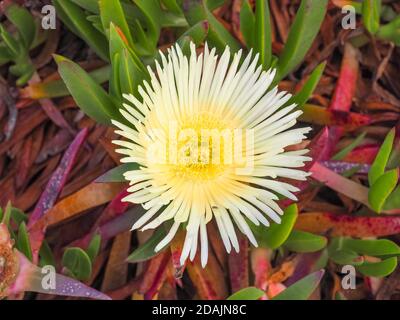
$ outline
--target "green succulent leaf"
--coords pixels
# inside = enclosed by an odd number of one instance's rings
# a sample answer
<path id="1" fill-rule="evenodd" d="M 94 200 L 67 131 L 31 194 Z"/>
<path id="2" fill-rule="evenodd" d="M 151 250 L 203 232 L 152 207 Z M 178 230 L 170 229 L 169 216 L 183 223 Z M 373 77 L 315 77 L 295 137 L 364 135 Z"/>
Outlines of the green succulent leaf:
<path id="1" fill-rule="evenodd" d="M 368 194 L 368 201 L 372 209 L 374 209 L 377 213 L 381 212 L 384 205 L 389 196 L 396 186 L 399 178 L 398 169 L 393 169 L 388 171 L 380 176 L 373 184 L 370 188 Z"/>
<path id="2" fill-rule="evenodd" d="M 365 276 L 376 277 L 384 277 L 390 274 L 396 269 L 398 261 L 397 262 L 397 257 L 393 257 L 386 259 L 379 262 L 372 263 L 370 262 L 365 262 L 361 265 L 357 266 L 356 269 Z"/>
<path id="3" fill-rule="evenodd" d="M 101 20 L 104 30 L 106 30 L 106 34 L 109 34 L 110 23 L 112 23 L 122 31 L 128 42 L 133 48 L 133 39 L 127 22 L 125 16 L 121 3 L 119 1 L 99 0 L 100 14 Z"/>
<path id="4" fill-rule="evenodd" d="M 257 300 L 261 298 L 265 293 L 265 292 L 255 287 L 248 287 L 242 289 L 228 297 L 227 300 Z"/>
<path id="5" fill-rule="evenodd" d="M 0 24 L 0 38 L 1 38 L 11 54 L 13 60 L 17 59 L 23 54 L 24 50 L 19 42 L 15 39 L 13 37 L 3 26 L 4 25 Z"/>
<path id="6" fill-rule="evenodd" d="M 183 4 L 184 12 L 185 16 L 189 24 L 192 26 L 203 20 L 207 20 L 209 24 L 209 31 L 207 37 L 207 42 L 212 46 L 216 48 L 219 53 L 223 52 L 226 46 L 229 46 L 231 50 L 235 52 L 239 50 L 240 46 L 236 39 L 225 28 L 212 13 L 212 10 L 220 4 L 218 2 L 212 3 L 210 1 L 202 0 L 184 0 L 184 6 Z"/>
<path id="7" fill-rule="evenodd" d="M 17 249 L 21 252 L 30 260 L 32 260 L 32 252 L 30 244 L 29 237 L 27 230 L 27 228 L 25 222 L 22 222 L 19 226 L 18 231 L 18 235 L 17 239 L 16 244 Z"/>
<path id="8" fill-rule="evenodd" d="M 121 53 L 117 52 L 111 58 L 112 62 L 111 64 L 112 68 L 112 72 L 109 81 L 109 93 L 114 97 L 121 100 L 122 98 L 122 93 L 121 89 L 119 76 L 121 60 L 120 54 Z"/>
<path id="9" fill-rule="evenodd" d="M 209 29 L 209 25 L 207 21 L 208 20 L 203 20 L 192 26 L 184 33 L 181 36 L 177 41 L 177 42 L 181 48 L 184 53 L 189 54 L 190 52 L 190 47 L 189 49 L 190 42 L 192 42 L 197 46 L 201 44 L 204 41 L 208 34 Z"/>
<path id="10" fill-rule="evenodd" d="M 140 10 L 144 18 L 144 25 L 143 27 L 139 20 L 136 20 L 136 37 L 139 40 L 137 44 L 139 47 L 140 52 L 144 55 L 148 55 L 153 56 L 156 51 L 157 43 L 158 42 L 163 18 L 163 12 L 161 8 L 159 0 L 132 0 Z"/>
<path id="11" fill-rule="evenodd" d="M 280 80 L 295 69 L 303 60 L 304 57 L 311 46 L 320 28 L 320 26 L 324 18 L 327 7 L 328 0 L 302 0 L 294 21 L 293 25 L 291 26 L 287 41 L 281 55 L 280 55 L 277 67 L 278 73 L 277 72 L 276 82 Z"/>
<path id="12" fill-rule="evenodd" d="M 327 238 L 321 236 L 306 232 L 295 230 L 293 230 L 288 238 L 284 243 L 284 247 L 291 251 L 300 253 L 313 252 L 319 251 L 326 247 L 327 243 Z"/>
<path id="13" fill-rule="evenodd" d="M 354 251 L 347 249 L 340 249 L 342 250 L 334 251 L 329 253 L 329 258 L 335 263 L 341 265 L 360 265 L 364 263 L 364 258 L 358 254 Z"/>
<path id="14" fill-rule="evenodd" d="M 26 222 L 28 219 L 27 215 L 19 209 L 17 208 L 11 207 L 11 212 L 10 216 L 13 221 L 15 221 L 16 224 L 19 225 L 23 222 Z"/>
<path id="15" fill-rule="evenodd" d="M 395 189 L 386 199 L 383 209 L 386 210 L 399 209 L 400 207 L 400 185 L 395 188 Z"/>
<path id="16" fill-rule="evenodd" d="M 111 182 L 125 182 L 126 180 L 123 175 L 124 173 L 129 171 L 138 170 L 139 168 L 139 164 L 135 163 L 127 163 L 118 166 L 112 169 L 96 179 L 96 182 L 106 183 Z"/>
<path id="17" fill-rule="evenodd" d="M 254 48 L 260 55 L 260 62 L 265 71 L 270 67 L 271 63 L 272 53 L 272 48 L 271 29 L 270 14 L 268 0 L 256 0 L 255 19 L 255 37 Z"/>
<path id="18" fill-rule="evenodd" d="M 98 0 L 70 0 L 73 2 L 78 5 L 82 8 L 92 13 L 99 14 L 100 12 Z"/>
<path id="19" fill-rule="evenodd" d="M 57 11 L 57 14 L 61 19 L 68 27 L 74 33 L 81 38 L 103 59 L 107 61 L 108 59 L 108 43 L 106 37 L 89 22 L 85 13 L 83 9 L 76 4 L 70 1 L 57 0 L 53 0 L 53 3 Z"/>
<path id="20" fill-rule="evenodd" d="M 13 56 L 11 52 L 8 48 L 4 43 L 0 43 L 0 66 L 1 66 L 11 61 Z"/>
<path id="21" fill-rule="evenodd" d="M 385 139 L 369 171 L 368 175 L 369 185 L 372 186 L 379 178 L 383 174 L 392 150 L 394 140 L 395 136 L 395 130 L 394 128 L 390 130 Z"/>
<path id="22" fill-rule="evenodd" d="M 380 27 L 375 35 L 379 38 L 385 40 L 392 41 L 396 46 L 400 46 L 400 16 L 397 16 L 391 21 L 385 25 L 384 25 Z"/>
<path id="23" fill-rule="evenodd" d="M 161 0 L 163 4 L 169 11 L 179 14 L 183 13 L 182 12 L 181 6 L 178 4 L 177 0 Z"/>
<path id="24" fill-rule="evenodd" d="M 62 265 L 67 269 L 71 276 L 79 280 L 87 280 L 90 278 L 92 271 L 92 264 L 90 258 L 86 252 L 80 248 L 76 247 L 67 248 L 64 253 L 62 259 Z"/>
<path id="25" fill-rule="evenodd" d="M 102 87 L 97 83 L 78 65 L 70 60 L 61 56 L 55 55 L 55 59 L 58 66 L 58 70 L 60 75 L 77 104 L 86 114 L 98 122 L 105 124 L 110 124 L 110 119 L 115 119 L 119 120 L 121 117 L 118 112 L 118 110 L 110 96 L 106 93 Z"/>
<path id="26" fill-rule="evenodd" d="M 128 45 L 121 35 L 116 27 L 112 22 L 110 25 L 110 57 L 112 60 L 116 53 L 119 53 L 121 59 L 124 50 L 128 51 L 130 55 L 128 56 L 132 59 L 134 64 L 135 64 L 135 68 L 141 70 L 140 76 L 143 80 L 143 78 L 147 77 L 147 70 L 139 58 L 136 54 Z"/>
<path id="27" fill-rule="evenodd" d="M 6 206 L 6 207 L 3 214 L 2 209 L 1 211 L 1 223 L 3 223 L 8 226 L 9 226 L 12 210 L 11 202 L 9 201 Z"/>
<path id="28" fill-rule="evenodd" d="M 311 96 L 319 82 L 325 68 L 327 62 L 323 62 L 317 66 L 311 74 L 302 88 L 298 93 L 291 98 L 287 104 L 288 105 L 295 103 L 297 104 L 298 108 L 302 108 L 303 106 Z"/>
<path id="29" fill-rule="evenodd" d="M 43 241 L 42 245 L 39 252 L 40 260 L 40 265 L 43 266 L 49 265 L 56 266 L 56 264 L 54 256 L 50 247 L 47 241 Z"/>
<path id="30" fill-rule="evenodd" d="M 148 260 L 157 255 L 160 252 L 155 252 L 155 248 L 162 239 L 166 236 L 167 232 L 165 227 L 161 226 L 160 228 L 156 229 L 151 237 L 143 244 L 132 252 L 127 259 L 127 262 L 132 263 L 136 263 Z"/>
<path id="31" fill-rule="evenodd" d="M 135 95 L 138 93 L 138 86 L 143 82 L 144 78 L 144 74 L 140 68 L 136 63 L 135 58 L 132 56 L 131 52 L 124 48 L 119 58 L 119 84 L 121 93 L 129 93 Z"/>
<path id="32" fill-rule="evenodd" d="M 363 132 L 357 136 L 350 144 L 335 154 L 332 158 L 332 160 L 338 161 L 344 159 L 348 154 L 362 143 L 366 135 L 366 132 Z"/>
<path id="33" fill-rule="evenodd" d="M 28 49 L 31 47 L 35 38 L 36 30 L 36 25 L 33 17 L 28 10 L 16 4 L 12 4 L 6 7 L 5 14 L 9 21 L 15 25 L 17 29 L 25 48 Z"/>
<path id="34" fill-rule="evenodd" d="M 392 241 L 386 239 L 372 240 L 361 240 L 357 239 L 345 238 L 342 242 L 343 248 L 349 249 L 363 255 L 376 256 L 400 255 L 400 248 L 397 244 Z"/>
<path id="35" fill-rule="evenodd" d="M 250 5 L 249 0 L 243 0 L 240 12 L 240 30 L 243 36 L 245 43 L 248 48 L 252 48 L 254 47 L 255 39 L 255 16 L 253 11 Z"/>
<path id="36" fill-rule="evenodd" d="M 87 254 L 92 262 L 93 263 L 98 254 L 100 250 L 101 242 L 101 235 L 99 234 L 95 234 L 91 240 L 86 251 Z"/>
<path id="37" fill-rule="evenodd" d="M 362 3 L 362 17 L 363 23 L 366 28 L 371 34 L 375 34 L 378 30 L 380 26 L 381 0 L 364 0 Z"/>
<path id="38" fill-rule="evenodd" d="M 328 254 L 330 259 L 336 263 L 342 265 L 350 264 L 351 265 L 355 265 L 362 264 L 364 260 L 362 256 L 355 251 L 349 248 L 345 248 L 345 238 L 341 237 L 335 237 L 337 238 L 332 238 L 329 244 L 328 249 Z"/>
<path id="39" fill-rule="evenodd" d="M 297 204 L 292 204 L 285 209 L 282 216 L 282 220 L 280 224 L 274 223 L 267 228 L 263 225 L 255 226 L 254 224 L 250 224 L 251 227 L 260 246 L 275 249 L 281 246 L 288 238 L 293 228 L 297 218 L 298 214 Z"/>
<path id="40" fill-rule="evenodd" d="M 318 286 L 324 274 L 324 270 L 322 269 L 311 274 L 303 278 L 295 283 L 273 298 L 272 300 L 307 300 L 312 294 Z"/>

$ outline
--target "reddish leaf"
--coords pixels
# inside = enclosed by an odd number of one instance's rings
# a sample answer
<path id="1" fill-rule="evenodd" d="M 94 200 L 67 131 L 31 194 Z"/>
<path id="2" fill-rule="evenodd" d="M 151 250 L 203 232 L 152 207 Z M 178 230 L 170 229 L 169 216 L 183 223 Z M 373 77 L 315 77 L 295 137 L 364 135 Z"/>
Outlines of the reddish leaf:
<path id="1" fill-rule="evenodd" d="M 172 260 L 173 267 L 175 272 L 174 275 L 176 279 L 180 279 L 182 276 L 185 269 L 186 263 L 186 261 L 184 266 L 181 266 L 180 262 L 180 258 L 182 251 L 186 233 L 183 229 L 180 229 L 175 236 L 171 242 L 170 248 Z"/>
<path id="2" fill-rule="evenodd" d="M 167 249 L 152 259 L 150 261 L 145 269 L 144 276 L 140 288 L 139 292 L 144 295 L 144 300 L 152 300 L 156 295 L 161 287 L 163 283 L 166 278 L 167 267 L 170 262 L 170 253 Z"/>
<path id="3" fill-rule="evenodd" d="M 314 213 L 306 213 L 299 215 L 299 216 L 296 222 L 295 229 L 313 233 L 323 234 L 329 231 L 332 236 L 368 237 L 381 237 L 400 233 L 400 217 L 396 216 L 378 217 L 364 217 L 343 215 L 321 212 L 316 212 Z"/>
<path id="4" fill-rule="evenodd" d="M 36 264 L 39 252 L 44 236 L 46 226 L 41 226 L 35 229 L 34 226 L 39 219 L 45 216 L 54 205 L 59 195 L 67 180 L 68 175 L 71 170 L 79 150 L 87 135 L 87 129 L 82 129 L 80 133 L 75 138 L 65 153 L 59 165 L 52 175 L 33 212 L 29 217 L 28 225 L 32 251 L 33 255 L 33 260 Z"/>
<path id="5" fill-rule="evenodd" d="M 310 170 L 312 173 L 312 178 L 318 181 L 323 183 L 327 186 L 336 191 L 345 195 L 350 198 L 355 200 L 369 207 L 368 196 L 368 188 L 364 187 L 364 186 L 344 177 L 325 167 L 321 164 L 317 162 L 313 166 Z"/>
<path id="6" fill-rule="evenodd" d="M 339 78 L 337 82 L 334 94 L 329 107 L 330 110 L 339 110 L 347 112 L 350 110 L 357 85 L 358 73 L 359 69 L 358 54 L 359 54 L 357 49 L 353 47 L 350 43 L 346 43 L 344 47 L 344 54 L 341 67 Z"/>
<path id="7" fill-rule="evenodd" d="M 249 286 L 249 272 L 248 267 L 249 263 L 248 248 L 249 244 L 247 239 L 244 235 L 240 234 L 239 237 L 239 246 L 240 250 L 238 253 L 234 252 L 231 253 L 228 258 L 230 279 L 231 285 L 231 291 L 234 292 L 238 291 Z"/>
<path id="8" fill-rule="evenodd" d="M 66 182 L 68 175 L 71 170 L 79 150 L 84 141 L 86 137 L 88 132 L 86 128 L 81 130 L 65 153 L 59 165 L 53 174 L 48 183 L 38 203 L 29 218 L 28 227 L 31 227 L 53 207 L 56 200 Z"/>
<path id="9" fill-rule="evenodd" d="M 365 145 L 358 147 L 353 150 L 347 155 L 345 156 L 343 160 L 346 161 L 350 162 L 359 163 L 372 164 L 379 150 L 379 145 L 371 144 L 367 145 Z"/>
<path id="10" fill-rule="evenodd" d="M 225 276 L 222 270 L 218 264 L 214 255 L 210 251 L 209 254 L 208 263 L 205 268 L 202 268 L 198 254 L 196 256 L 193 262 L 187 262 L 187 268 L 188 274 L 197 290 L 198 298 L 206 300 L 225 299 L 228 294 L 225 281 L 223 280 Z"/>
<path id="11" fill-rule="evenodd" d="M 252 250 L 251 255 L 251 260 L 252 270 L 254 274 L 255 278 L 254 282 L 256 287 L 260 288 L 262 290 L 266 290 L 268 285 L 268 277 L 272 269 L 270 261 L 270 257 L 272 252 L 270 249 L 257 248 Z"/>

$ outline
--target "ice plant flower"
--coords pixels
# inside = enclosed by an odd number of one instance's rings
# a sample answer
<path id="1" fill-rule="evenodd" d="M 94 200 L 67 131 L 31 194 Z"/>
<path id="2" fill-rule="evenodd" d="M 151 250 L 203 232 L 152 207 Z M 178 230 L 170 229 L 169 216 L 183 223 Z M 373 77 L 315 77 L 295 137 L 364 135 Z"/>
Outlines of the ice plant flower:
<path id="1" fill-rule="evenodd" d="M 187 230 L 180 261 L 183 265 L 188 257 L 193 261 L 200 241 L 202 266 L 206 266 L 208 255 L 207 224 L 214 218 L 227 252 L 233 248 L 238 252 L 239 246 L 234 224 L 257 247 L 257 243 L 249 224 L 270 226 L 270 221 L 280 224 L 283 211 L 276 202 L 279 194 L 295 200 L 297 188 L 278 178 L 305 180 L 309 173 L 297 169 L 311 159 L 305 155 L 308 150 L 285 151 L 285 147 L 302 142 L 310 128 L 292 128 L 302 111 L 295 110 L 296 104 L 286 106 L 291 94 L 278 91 L 277 87 L 269 89 L 276 73 L 270 69 L 267 73 L 258 64 L 258 55 L 253 56 L 251 52 L 242 60 L 242 50 L 232 57 L 228 46 L 220 58 L 205 45 L 204 52 L 197 56 L 194 44 L 190 45 L 191 56 L 185 56 L 178 45 L 169 49 L 167 57 L 161 52 L 161 66 L 156 60 L 156 74 L 149 68 L 150 81 L 138 87 L 139 99 L 131 94 L 123 94 L 126 101 L 120 111 L 126 121 L 122 123 L 113 120 L 117 133 L 128 140 L 116 140 L 112 143 L 123 147 L 115 151 L 124 155 L 123 163 L 139 163 L 139 169 L 125 172 L 123 177 L 130 182 L 129 195 L 122 200 L 141 205 L 148 211 L 133 225 L 132 229 L 154 229 L 170 219 L 172 225 L 168 233 L 154 250 L 159 251 L 171 241 L 182 224 Z"/>

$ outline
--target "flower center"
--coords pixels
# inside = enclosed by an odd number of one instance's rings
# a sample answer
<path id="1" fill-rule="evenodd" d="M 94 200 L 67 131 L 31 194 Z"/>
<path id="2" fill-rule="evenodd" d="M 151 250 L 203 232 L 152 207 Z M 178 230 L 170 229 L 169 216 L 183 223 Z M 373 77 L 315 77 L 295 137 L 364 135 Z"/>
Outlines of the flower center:
<path id="1" fill-rule="evenodd" d="M 221 175 L 233 162 L 229 160 L 232 152 L 233 140 L 233 127 L 221 119 L 209 113 L 201 113 L 196 115 L 192 115 L 185 118 L 178 127 L 176 135 L 169 137 L 168 160 L 176 176 L 197 180 L 211 180 Z"/>

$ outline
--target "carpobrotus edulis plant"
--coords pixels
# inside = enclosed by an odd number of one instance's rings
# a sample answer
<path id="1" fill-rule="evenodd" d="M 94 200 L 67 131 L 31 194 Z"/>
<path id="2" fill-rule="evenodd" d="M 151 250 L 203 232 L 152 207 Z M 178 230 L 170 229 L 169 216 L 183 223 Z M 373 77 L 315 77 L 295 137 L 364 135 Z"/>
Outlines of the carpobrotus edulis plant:
<path id="1" fill-rule="evenodd" d="M 229 253 L 232 247 L 239 252 L 239 246 L 233 221 L 241 232 L 245 234 L 253 245 L 258 246 L 248 223 L 269 226 L 270 220 L 280 224 L 282 211 L 277 202 L 279 194 L 295 200 L 297 188 L 279 178 L 305 180 L 309 173 L 298 169 L 311 159 L 305 155 L 309 150 L 284 151 L 286 147 L 300 143 L 311 128 L 292 128 L 302 111 L 296 109 L 296 104 L 288 104 L 291 95 L 270 87 L 275 75 L 274 70 L 264 71 L 258 64 L 258 55 L 248 54 L 241 64 L 242 52 L 237 52 L 232 59 L 228 46 L 220 58 L 205 45 L 204 52 L 198 56 L 192 43 L 190 56 L 185 56 L 178 45 L 169 49 L 167 57 L 161 52 L 162 65 L 156 62 L 156 74 L 148 68 L 152 80 L 139 87 L 140 101 L 129 93 L 123 95 L 127 102 L 120 111 L 130 126 L 114 120 L 113 124 L 120 129 L 115 132 L 128 140 L 114 140 L 115 144 L 124 148 L 115 150 L 125 156 L 121 161 L 127 163 L 134 162 L 139 164 L 140 168 L 124 173 L 125 178 L 130 182 L 129 195 L 123 200 L 142 204 L 147 211 L 131 228 L 152 229 L 169 220 L 173 220 L 170 231 L 154 250 L 159 251 L 171 241 L 181 225 L 185 226 L 187 232 L 180 260 L 183 265 L 188 256 L 193 261 L 200 241 L 202 266 L 206 265 L 208 256 L 207 223 L 214 218 L 226 249 Z"/>

